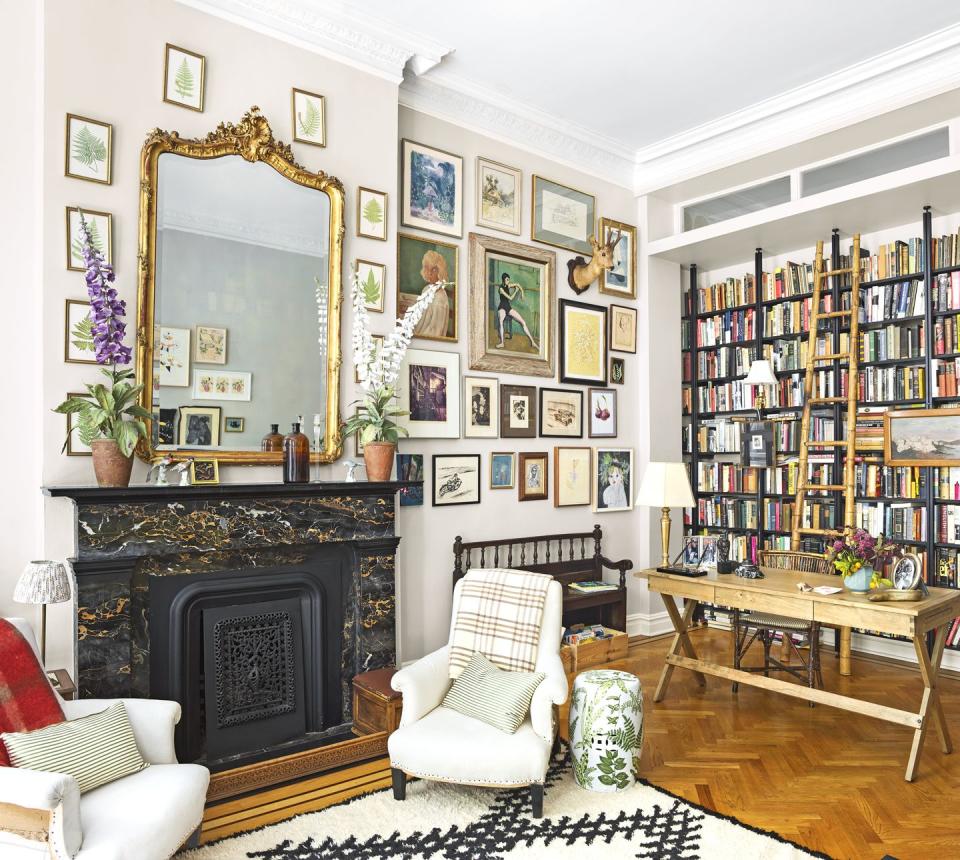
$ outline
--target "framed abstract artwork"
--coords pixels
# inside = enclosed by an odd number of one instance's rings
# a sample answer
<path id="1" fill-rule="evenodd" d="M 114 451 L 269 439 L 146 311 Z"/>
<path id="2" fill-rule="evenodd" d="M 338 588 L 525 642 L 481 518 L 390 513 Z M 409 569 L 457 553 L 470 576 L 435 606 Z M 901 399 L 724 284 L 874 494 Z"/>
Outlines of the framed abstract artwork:
<path id="1" fill-rule="evenodd" d="M 480 500 L 480 474 L 481 454 L 458 455 L 434 454 L 432 460 L 433 473 L 432 480 L 432 502 L 434 506 L 444 506 L 468 504 L 478 504 Z"/>
<path id="2" fill-rule="evenodd" d="M 619 448 L 593 448 L 593 512 L 629 511 L 633 509 L 633 449 Z"/>
<path id="3" fill-rule="evenodd" d="M 884 412 L 884 463 L 888 466 L 907 466 L 960 467 L 960 408 L 937 408 L 933 409 L 912 409 Z"/>
<path id="4" fill-rule="evenodd" d="M 636 299 L 636 227 L 607 218 L 600 218 L 600 241 L 605 244 L 619 233 L 620 238 L 613 250 L 613 267 L 600 273 L 598 292 L 627 299 Z"/>
<path id="5" fill-rule="evenodd" d="M 405 138 L 401 142 L 401 225 L 420 229 L 458 238 L 462 238 L 463 208 L 463 161 L 462 157 Z"/>
<path id="6" fill-rule="evenodd" d="M 205 81 L 205 58 L 201 55 L 167 43 L 165 47 L 163 101 L 199 112 L 203 112 Z"/>
<path id="7" fill-rule="evenodd" d="M 208 485 L 219 484 L 219 474 L 218 461 L 214 458 L 195 458 L 191 461 L 190 468 L 190 480 L 192 485 Z"/>
<path id="8" fill-rule="evenodd" d="M 500 437 L 505 438 L 535 438 L 537 434 L 537 390 L 535 386 L 526 386 L 501 384 L 499 396 L 500 402 Z"/>
<path id="9" fill-rule="evenodd" d="M 178 445 L 193 447 L 215 447 L 220 445 L 221 408 L 213 406 L 180 406 L 179 410 L 178 433 Z"/>
<path id="10" fill-rule="evenodd" d="M 531 238 L 535 241 L 589 256 L 593 253 L 590 239 L 595 237 L 596 201 L 594 196 L 535 175 L 532 177 Z"/>
<path id="11" fill-rule="evenodd" d="M 587 447 L 563 447 L 559 446 L 554 449 L 554 507 L 589 506 L 591 499 L 591 449 Z"/>
<path id="12" fill-rule="evenodd" d="M 583 434 L 583 392 L 578 390 L 539 388 L 539 436 L 544 437 L 557 437 L 580 438 Z"/>
<path id="13" fill-rule="evenodd" d="M 512 489 L 515 485 L 515 473 L 516 455 L 512 452 L 491 452 L 490 457 L 490 489 Z"/>
<path id="14" fill-rule="evenodd" d="M 387 208 L 388 196 L 386 192 L 382 192 L 358 186 L 357 199 L 357 226 L 356 233 L 358 237 L 368 238 L 383 241 L 387 241 Z"/>
<path id="15" fill-rule="evenodd" d="M 404 234 L 398 234 L 397 257 L 397 297 L 396 312 L 399 320 L 429 285 L 441 281 L 449 284 L 436 292 L 430 304 L 417 324 L 414 333 L 415 337 L 430 340 L 456 342 L 458 338 L 457 322 L 458 316 L 458 246 L 437 240 Z"/>
<path id="16" fill-rule="evenodd" d="M 521 231 L 522 187 L 522 171 L 482 157 L 478 157 L 476 185 L 477 207 L 476 222 L 479 227 L 520 235 Z"/>
<path id="17" fill-rule="evenodd" d="M 384 312 L 384 298 L 386 278 L 386 266 L 378 263 L 357 259 L 354 266 L 354 270 L 359 280 L 364 296 L 364 303 L 367 310 L 380 313 Z"/>
<path id="18" fill-rule="evenodd" d="M 113 265 L 112 246 L 112 217 L 110 213 L 72 207 L 66 207 L 66 266 L 69 271 L 86 272 L 83 254 L 84 236 L 81 227 L 81 214 L 87 224 L 94 247 L 103 254 L 106 263 Z"/>
<path id="19" fill-rule="evenodd" d="M 112 144 L 112 125 L 74 114 L 66 114 L 65 162 L 65 176 L 105 184 L 111 184 Z"/>
<path id="20" fill-rule="evenodd" d="M 488 377 L 464 376 L 464 438 L 496 438 L 498 434 L 499 406 L 499 385 L 497 379 Z"/>
<path id="21" fill-rule="evenodd" d="M 573 300 L 561 300 L 559 310 L 559 374 L 561 383 L 605 386 L 607 382 L 607 308 Z"/>
<path id="22" fill-rule="evenodd" d="M 460 438 L 460 357 L 458 353 L 413 349 L 408 349 L 403 362 L 397 382 L 398 406 L 406 414 L 398 418 L 398 424 L 406 429 L 412 438 Z"/>
<path id="23" fill-rule="evenodd" d="M 610 350 L 620 352 L 635 354 L 637 350 L 637 312 L 635 308 L 612 304 L 609 308 L 609 317 L 610 325 L 609 338 Z"/>
<path id="24" fill-rule="evenodd" d="M 588 388 L 589 402 L 589 438 L 612 438 L 617 436 L 617 391 L 610 388 Z"/>
<path id="25" fill-rule="evenodd" d="M 292 87 L 291 100 L 293 135 L 293 141 L 321 147 L 326 146 L 325 129 L 325 97 L 321 95 Z"/>
<path id="26" fill-rule="evenodd" d="M 549 484 L 549 457 L 546 452 L 540 453 L 520 452 L 518 467 L 518 497 L 519 501 L 545 500 L 548 496 Z"/>

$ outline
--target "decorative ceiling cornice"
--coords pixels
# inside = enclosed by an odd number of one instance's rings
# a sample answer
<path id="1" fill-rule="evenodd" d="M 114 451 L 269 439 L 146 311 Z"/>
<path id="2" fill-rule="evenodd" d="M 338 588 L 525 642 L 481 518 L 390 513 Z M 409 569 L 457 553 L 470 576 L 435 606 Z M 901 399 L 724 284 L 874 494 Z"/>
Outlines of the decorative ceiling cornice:
<path id="1" fill-rule="evenodd" d="M 264 223 L 226 217 L 215 213 L 199 211 L 195 209 L 179 210 L 164 208 L 158 213 L 157 222 L 158 229 L 179 231 L 228 240 L 284 251 L 323 258 L 327 249 L 316 232 L 298 233 L 290 229 L 289 225 L 273 226 Z"/>

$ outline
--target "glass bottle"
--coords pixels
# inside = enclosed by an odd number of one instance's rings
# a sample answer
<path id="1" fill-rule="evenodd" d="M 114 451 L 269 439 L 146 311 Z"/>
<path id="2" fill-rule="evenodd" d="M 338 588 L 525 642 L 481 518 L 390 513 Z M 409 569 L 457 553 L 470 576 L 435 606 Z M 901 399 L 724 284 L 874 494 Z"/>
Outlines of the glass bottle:
<path id="1" fill-rule="evenodd" d="M 300 431 L 300 422 L 294 422 L 290 433 L 283 438 L 283 483 L 309 483 L 310 445 L 308 437 Z"/>
<path id="2" fill-rule="evenodd" d="M 270 424 L 271 431 L 263 437 L 261 441 L 261 451 L 266 452 L 281 452 L 283 449 L 283 435 L 279 433 L 278 424 Z"/>

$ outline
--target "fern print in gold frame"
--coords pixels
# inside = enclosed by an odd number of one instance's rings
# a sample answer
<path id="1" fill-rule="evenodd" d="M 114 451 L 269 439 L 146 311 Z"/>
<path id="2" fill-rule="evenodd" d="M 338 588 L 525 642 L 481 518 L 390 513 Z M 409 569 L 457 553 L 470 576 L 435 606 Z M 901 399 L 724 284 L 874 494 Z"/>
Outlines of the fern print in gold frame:
<path id="1" fill-rule="evenodd" d="M 293 138 L 295 142 L 310 144 L 316 146 L 325 147 L 326 143 L 325 134 L 325 101 L 324 96 L 293 87 L 291 100 L 292 108 Z"/>
<path id="2" fill-rule="evenodd" d="M 168 43 L 165 47 L 163 101 L 199 112 L 203 112 L 205 79 L 205 58 L 201 55 Z"/>
<path id="3" fill-rule="evenodd" d="M 388 197 L 387 193 L 359 186 L 357 194 L 357 228 L 356 233 L 358 237 L 368 238 L 383 241 L 387 240 Z"/>
<path id="4" fill-rule="evenodd" d="M 103 254 L 105 263 L 113 265 L 112 248 L 112 217 L 110 213 L 72 207 L 66 207 L 66 266 L 69 271 L 85 272 L 86 268 L 83 257 L 83 246 L 84 238 L 81 228 L 80 218 L 81 214 L 86 222 L 95 248 Z"/>
<path id="5" fill-rule="evenodd" d="M 559 334 L 560 346 L 559 367 L 560 381 L 566 384 L 599 385 L 605 386 L 607 379 L 607 308 L 571 300 L 561 300 L 559 312 Z"/>
<path id="6" fill-rule="evenodd" d="M 355 263 L 355 272 L 359 279 L 360 285 L 364 295 L 364 303 L 367 310 L 379 313 L 384 312 L 384 297 L 386 278 L 386 268 L 383 264 L 357 259 Z"/>
<path id="7" fill-rule="evenodd" d="M 112 181 L 111 173 L 112 153 L 112 125 L 85 117 L 67 113 L 66 118 L 65 151 L 65 176 L 109 185 Z"/>

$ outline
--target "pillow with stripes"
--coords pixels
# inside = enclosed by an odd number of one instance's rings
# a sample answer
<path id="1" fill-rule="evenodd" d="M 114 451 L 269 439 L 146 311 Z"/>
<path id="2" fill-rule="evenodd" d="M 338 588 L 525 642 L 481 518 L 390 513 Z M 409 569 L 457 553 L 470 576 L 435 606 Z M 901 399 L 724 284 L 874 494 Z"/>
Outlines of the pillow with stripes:
<path id="1" fill-rule="evenodd" d="M 443 706 L 483 721 L 507 733 L 514 734 L 526 718 L 534 692 L 546 675 L 541 672 L 519 672 L 500 669 L 479 652 L 475 652 L 461 674 L 455 680 L 442 702 Z"/>
<path id="2" fill-rule="evenodd" d="M 8 732 L 1 735 L 13 765 L 20 768 L 65 773 L 76 778 L 81 794 L 146 768 L 148 764 L 141 755 L 123 702 L 118 702 L 103 711 L 84 717 L 51 725 L 31 732 Z"/>

